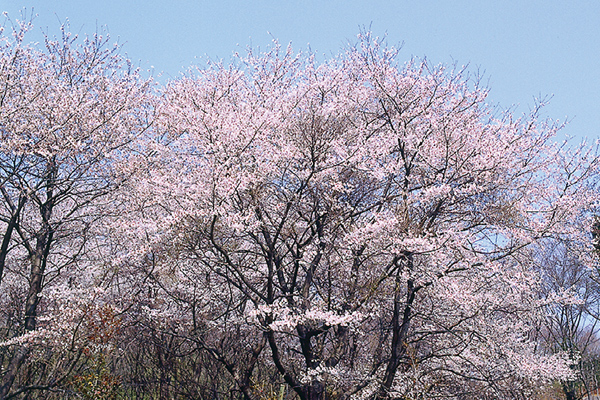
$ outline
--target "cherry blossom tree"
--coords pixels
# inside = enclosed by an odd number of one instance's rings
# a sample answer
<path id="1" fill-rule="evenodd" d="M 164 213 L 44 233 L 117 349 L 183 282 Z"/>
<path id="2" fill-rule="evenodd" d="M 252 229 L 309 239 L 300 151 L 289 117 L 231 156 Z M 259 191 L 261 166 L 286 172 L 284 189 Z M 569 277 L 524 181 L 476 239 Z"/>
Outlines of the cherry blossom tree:
<path id="1" fill-rule="evenodd" d="M 323 63 L 276 44 L 265 54 L 250 53 L 232 65 L 212 64 L 166 84 L 158 100 L 147 81 L 100 34 L 81 40 L 63 30 L 60 39 L 46 38 L 43 49 L 23 42 L 29 25 L 23 24 L 0 42 L 0 314 L 2 318 L 0 398 L 15 398 L 41 390 L 92 396 L 86 379 L 102 374 L 107 395 L 114 395 L 122 377 L 122 396 L 194 397 L 236 390 L 245 400 L 258 399 L 264 382 L 289 391 L 287 398 L 326 399 L 530 398 L 541 384 L 575 379 L 573 354 L 568 349 L 544 345 L 539 333 L 549 334 L 554 311 L 580 303 L 581 293 L 550 282 L 538 255 L 548 243 L 568 243 L 582 272 L 590 275 L 596 265 L 597 227 L 592 216 L 597 210 L 598 149 L 584 146 L 572 151 L 551 142 L 560 124 L 539 120 L 537 110 L 520 119 L 486 105 L 487 92 L 461 70 L 432 66 L 416 59 L 401 66 L 395 50 L 366 34 L 342 55 Z M 144 380 L 147 388 L 130 387 Z"/>
<path id="2" fill-rule="evenodd" d="M 562 386 L 566 400 L 577 399 L 577 393 L 590 392 L 597 389 L 598 359 L 598 324 L 599 292 L 598 284 L 594 279 L 595 271 L 582 264 L 576 250 L 563 243 L 544 244 L 539 264 L 542 269 L 543 283 L 542 292 L 549 296 L 561 294 L 563 298 L 549 304 L 549 315 L 542 330 L 542 334 L 546 345 L 556 351 L 564 351 L 570 353 L 577 362 L 573 367 L 577 372 L 577 380 L 563 382 Z"/>
<path id="3" fill-rule="evenodd" d="M 163 323 L 164 330 L 210 354 L 228 370 L 246 399 L 254 398 L 252 378 L 259 366 L 270 366 L 301 400 L 329 398 L 521 398 L 546 381 L 573 378 L 568 354 L 543 352 L 535 337 L 550 298 L 539 298 L 541 281 L 532 252 L 542 239 L 562 237 L 592 244 L 571 222 L 587 212 L 596 193 L 588 183 L 598 164 L 593 152 L 576 162 L 551 140 L 559 125 L 537 120 L 537 113 L 516 119 L 509 113 L 497 113 L 485 103 L 487 92 L 461 72 L 414 61 L 400 66 L 395 50 L 366 35 L 358 45 L 332 61 L 321 63 L 278 46 L 263 55 L 250 54 L 235 66 L 212 65 L 175 81 L 166 88 L 155 126 L 160 135 L 152 147 L 144 179 L 130 191 L 137 208 L 131 257 L 144 259 L 160 299 L 144 308 L 148 318 Z"/>
<path id="4" fill-rule="evenodd" d="M 0 228 L 3 233 L 0 252 L 1 299 L 8 323 L 2 346 L 2 377 L 0 399 L 37 389 L 50 389 L 66 378 L 80 355 L 76 339 L 82 332 L 86 315 L 94 306 L 101 308 L 102 297 L 97 292 L 107 253 L 98 252 L 107 229 L 101 228 L 103 219 L 115 212 L 110 195 L 128 179 L 128 175 L 115 167 L 128 158 L 129 147 L 149 125 L 149 82 L 140 77 L 138 71 L 119 55 L 119 46 L 111 45 L 108 38 L 98 34 L 82 39 L 73 36 L 63 27 L 59 38 L 46 37 L 43 48 L 26 44 L 25 35 L 31 24 L 17 22 L 12 35 L 3 33 L 0 40 Z M 51 369 L 39 349 L 53 342 L 60 343 L 67 351 Z M 42 360 L 40 364 L 28 363 L 28 359 Z"/>
<path id="5" fill-rule="evenodd" d="M 559 242 L 555 240 L 544 244 L 538 257 L 542 275 L 543 286 L 542 293 L 552 296 L 558 294 L 561 298 L 549 304 L 548 317 L 541 330 L 545 345 L 555 350 L 559 349 L 570 353 L 578 362 L 571 367 L 576 371 L 577 379 L 563 382 L 561 388 L 567 400 L 585 398 L 599 388 L 600 366 L 598 326 L 600 314 L 598 267 L 598 259 L 596 251 L 590 251 L 589 246 L 580 246 L 576 243 L 568 242 Z M 595 248 L 597 247 L 596 238 L 597 221 L 595 218 L 591 228 L 591 238 Z M 582 232 L 587 228 L 581 227 Z"/>

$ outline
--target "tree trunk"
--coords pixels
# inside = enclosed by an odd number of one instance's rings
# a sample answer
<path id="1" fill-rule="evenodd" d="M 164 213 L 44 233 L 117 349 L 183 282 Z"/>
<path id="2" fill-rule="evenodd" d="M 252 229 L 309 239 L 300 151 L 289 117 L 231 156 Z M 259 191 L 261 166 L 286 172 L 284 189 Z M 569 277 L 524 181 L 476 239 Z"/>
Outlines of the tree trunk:
<path id="1" fill-rule="evenodd" d="M 2 379 L 2 386 L 0 386 L 0 400 L 3 400 L 8 394 L 13 384 L 19 369 L 22 364 L 28 353 L 28 348 L 24 346 L 19 346 L 16 351 L 10 362 Z"/>
<path id="2" fill-rule="evenodd" d="M 325 387 L 322 382 L 316 381 L 318 380 L 313 380 L 310 385 L 309 384 L 306 388 L 306 399 L 309 400 L 324 400 L 325 398 Z"/>
<path id="3" fill-rule="evenodd" d="M 7 227 L 0 246 L 0 284 L 2 281 L 6 259 L 9 249 L 12 236 L 14 230 L 17 226 L 21 211 L 25 203 L 26 197 L 20 197 L 16 208 L 10 200 L 10 198 L 6 192 L 2 190 L 8 204 L 11 208 L 11 212 L 12 212 L 10 220 L 8 222 Z"/>
<path id="4" fill-rule="evenodd" d="M 43 280 L 46 264 L 53 236 L 53 232 L 49 223 L 52 210 L 52 194 L 50 190 L 48 194 L 47 201 L 42 205 L 41 210 L 43 222 L 43 227 L 37 236 L 35 249 L 33 249 L 27 241 L 25 244 L 29 254 L 31 266 L 28 292 L 25 304 L 24 327 L 25 333 L 35 330 L 36 326 L 37 307 L 39 303 L 39 296 L 42 290 Z M 26 358 L 29 351 L 26 345 L 20 345 L 11 360 L 2 379 L 2 386 L 0 386 L 0 400 L 4 399 L 9 393 L 18 372 Z"/>
<path id="5" fill-rule="evenodd" d="M 417 290 L 412 279 L 408 279 L 407 286 L 406 302 L 403 304 L 402 297 L 400 291 L 400 268 L 396 280 L 396 290 L 394 296 L 394 307 L 392 319 L 392 330 L 393 334 L 392 338 L 390 358 L 387 365 L 385 374 L 380 388 L 375 397 L 378 400 L 386 399 L 391 388 L 397 371 L 407 350 L 407 344 L 406 340 L 412 316 L 412 305 L 414 301 Z M 406 256 L 408 270 L 412 270 L 412 254 L 408 253 Z"/>
<path id="6" fill-rule="evenodd" d="M 574 385 L 567 382 L 562 385 L 562 388 L 565 395 L 566 400 L 576 400 L 577 398 Z"/>

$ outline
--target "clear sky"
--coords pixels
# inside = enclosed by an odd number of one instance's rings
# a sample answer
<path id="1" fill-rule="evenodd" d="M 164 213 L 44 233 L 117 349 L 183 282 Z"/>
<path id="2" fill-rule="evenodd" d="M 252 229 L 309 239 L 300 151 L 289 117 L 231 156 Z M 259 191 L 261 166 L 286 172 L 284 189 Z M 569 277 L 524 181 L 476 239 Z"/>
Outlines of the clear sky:
<path id="1" fill-rule="evenodd" d="M 98 26 L 107 26 L 112 38 L 124 44 L 124 52 L 142 68 L 164 73 L 161 82 L 178 75 L 202 56 L 229 61 L 233 52 L 242 51 L 249 45 L 265 49 L 274 38 L 299 50 L 313 49 L 322 59 L 337 53 L 349 42 L 354 41 L 361 27 L 370 27 L 376 36 L 386 35 L 390 44 L 402 44 L 401 62 L 414 56 L 425 57 L 432 63 L 469 65 L 469 71 L 482 73 L 490 92 L 490 102 L 504 109 L 514 107 L 517 113 L 526 112 L 536 104 L 535 98 L 552 97 L 542 116 L 571 122 L 562 132 L 579 140 L 585 137 L 594 140 L 600 138 L 600 1 L 528 0 L 413 0 L 303 0 L 221 0 L 217 1 L 187 0 L 48 0 L 30 1 L 0 0 L 0 10 L 8 12 L 11 19 L 18 19 L 23 6 L 38 15 L 34 21 L 37 33 L 43 29 L 55 34 L 61 22 L 68 18 L 73 32 L 82 34 L 95 32 Z"/>

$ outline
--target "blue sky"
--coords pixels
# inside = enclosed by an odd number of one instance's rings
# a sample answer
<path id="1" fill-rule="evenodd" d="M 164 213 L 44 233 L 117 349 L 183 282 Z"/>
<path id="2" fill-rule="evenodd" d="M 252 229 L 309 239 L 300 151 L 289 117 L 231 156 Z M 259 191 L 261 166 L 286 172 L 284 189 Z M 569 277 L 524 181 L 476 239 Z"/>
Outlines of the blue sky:
<path id="1" fill-rule="evenodd" d="M 323 59 L 338 53 L 348 42 L 354 40 L 361 27 L 370 27 L 376 36 L 386 35 L 390 44 L 403 44 L 399 61 L 409 60 L 412 56 L 425 57 L 432 63 L 468 65 L 471 72 L 482 74 L 490 90 L 489 101 L 503 108 L 514 108 L 517 114 L 526 112 L 536 104 L 535 98 L 552 97 L 542 116 L 570 122 L 562 133 L 580 140 L 586 137 L 593 140 L 600 138 L 600 1 L 457 0 L 437 1 L 372 0 L 368 1 L 342 0 L 272 0 L 234 1 L 150 0 L 56 1 L 50 0 L 28 1 L 0 0 L 0 10 L 8 12 L 11 19 L 18 19 L 23 7 L 37 14 L 32 40 L 39 40 L 41 28 L 55 34 L 61 22 L 68 18 L 73 32 L 84 34 L 96 32 L 97 27 L 107 26 L 112 38 L 124 44 L 123 51 L 144 70 L 154 66 L 155 76 L 162 71 L 161 82 L 179 74 L 201 57 L 229 60 L 233 52 L 242 51 L 249 45 L 265 49 L 274 38 L 299 50 L 313 49 Z"/>

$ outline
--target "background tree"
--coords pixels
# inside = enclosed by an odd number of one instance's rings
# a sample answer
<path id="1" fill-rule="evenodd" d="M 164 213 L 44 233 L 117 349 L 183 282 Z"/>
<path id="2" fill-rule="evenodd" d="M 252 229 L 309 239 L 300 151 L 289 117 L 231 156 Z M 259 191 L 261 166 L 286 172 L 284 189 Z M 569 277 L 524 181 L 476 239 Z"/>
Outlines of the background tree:
<path id="1" fill-rule="evenodd" d="M 49 389 L 68 376 L 82 350 L 77 344 L 77 326 L 81 325 L 91 307 L 102 307 L 101 304 L 86 304 L 85 300 L 100 302 L 101 296 L 95 295 L 93 289 L 102 279 L 100 267 L 110 260 L 101 261 L 98 249 L 103 237 L 97 228 L 111 212 L 110 195 L 129 177 L 114 167 L 127 157 L 128 147 L 148 126 L 148 84 L 119 54 L 118 46 L 110 46 L 108 38 L 98 34 L 79 40 L 62 28 L 59 39 L 46 37 L 43 50 L 23 42 L 30 23 L 17 24 L 12 36 L 3 34 L 0 45 L 0 187 L 2 195 L 0 206 L 0 227 L 3 233 L 0 255 L 1 303 L 5 321 L 0 398 L 35 389 Z M 60 342 L 68 351 L 50 363 L 44 342 Z"/>
<path id="2" fill-rule="evenodd" d="M 561 384 L 566 399 L 585 398 L 598 387 L 599 366 L 598 361 L 598 320 L 600 303 L 597 273 L 598 259 L 595 253 L 595 233 L 597 222 L 594 212 L 597 206 L 598 172 L 597 143 L 595 148 L 582 145 L 572 150 L 563 150 L 564 154 L 558 164 L 562 173 L 553 174 L 560 182 L 561 176 L 570 177 L 559 184 L 567 190 L 574 186 L 586 193 L 589 199 L 586 207 L 580 208 L 581 215 L 575 215 L 565 222 L 566 228 L 581 234 L 575 235 L 556 234 L 539 243 L 539 249 L 534 262 L 539 266 L 542 279 L 541 296 L 551 299 L 548 304 L 548 315 L 542 329 L 545 345 L 556 351 L 560 350 L 568 352 L 576 362 L 572 367 L 576 372 L 576 379 Z"/>
<path id="3" fill-rule="evenodd" d="M 599 354 L 598 319 L 597 321 L 600 291 L 597 283 L 594 279 L 594 270 L 582 264 L 581 259 L 577 257 L 577 250 L 564 244 L 554 243 L 546 243 L 539 258 L 543 276 L 542 295 L 556 298 L 548 306 L 548 317 L 542 331 L 545 343 L 554 351 L 564 351 L 572 355 L 575 362 L 573 367 L 577 374 L 575 380 L 563 382 L 562 386 L 564 394 L 567 399 L 587 398 L 587 394 L 598 388 L 598 378 L 600 371 L 598 362 Z"/>

